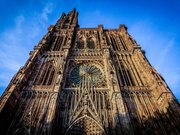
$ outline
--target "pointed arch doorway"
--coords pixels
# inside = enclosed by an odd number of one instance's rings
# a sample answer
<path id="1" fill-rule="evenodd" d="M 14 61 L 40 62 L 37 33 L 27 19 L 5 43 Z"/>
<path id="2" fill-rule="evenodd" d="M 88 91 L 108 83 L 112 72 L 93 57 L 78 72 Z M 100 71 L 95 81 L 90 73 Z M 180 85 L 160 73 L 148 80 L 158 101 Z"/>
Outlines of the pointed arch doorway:
<path id="1" fill-rule="evenodd" d="M 106 135 L 106 134 L 102 126 L 92 118 L 86 115 L 84 115 L 73 122 L 66 131 L 65 135 Z"/>

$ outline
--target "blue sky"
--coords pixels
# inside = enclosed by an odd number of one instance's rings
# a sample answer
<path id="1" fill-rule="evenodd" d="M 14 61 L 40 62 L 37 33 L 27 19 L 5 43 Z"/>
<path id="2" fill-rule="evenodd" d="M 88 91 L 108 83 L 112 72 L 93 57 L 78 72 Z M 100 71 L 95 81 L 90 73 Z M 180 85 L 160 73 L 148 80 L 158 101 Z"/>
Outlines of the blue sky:
<path id="1" fill-rule="evenodd" d="M 155 67 L 164 78 L 176 97 L 180 100 L 180 23 L 180 0 L 114 0 L 15 0 L 2 0 L 0 6 L 1 11 L 0 14 L 0 96 L 13 76 L 18 70 L 25 63 L 28 58 L 29 50 L 30 52 L 33 48 L 35 44 L 36 46 L 43 36 L 47 31 L 48 26 L 51 24 L 55 24 L 62 12 L 68 12 L 75 7 L 79 13 L 79 21 L 80 27 L 96 27 L 100 24 L 104 24 L 104 28 L 118 28 L 120 24 L 126 24 L 128 31 L 141 47 L 146 51 L 146 55 L 153 67 Z"/>

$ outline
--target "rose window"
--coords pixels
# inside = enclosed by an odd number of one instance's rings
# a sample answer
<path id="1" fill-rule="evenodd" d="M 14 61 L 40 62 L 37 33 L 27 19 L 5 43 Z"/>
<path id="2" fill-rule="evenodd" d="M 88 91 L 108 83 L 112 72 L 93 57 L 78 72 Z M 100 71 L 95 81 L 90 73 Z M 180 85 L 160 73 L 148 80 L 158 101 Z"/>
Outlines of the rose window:
<path id="1" fill-rule="evenodd" d="M 83 83 L 84 84 L 88 83 L 87 85 L 89 84 L 94 86 L 98 86 L 103 80 L 103 75 L 100 69 L 97 67 L 93 65 L 87 64 L 84 64 L 76 66 L 74 69 L 73 68 L 70 74 L 70 81 L 76 85 L 79 85 Z"/>

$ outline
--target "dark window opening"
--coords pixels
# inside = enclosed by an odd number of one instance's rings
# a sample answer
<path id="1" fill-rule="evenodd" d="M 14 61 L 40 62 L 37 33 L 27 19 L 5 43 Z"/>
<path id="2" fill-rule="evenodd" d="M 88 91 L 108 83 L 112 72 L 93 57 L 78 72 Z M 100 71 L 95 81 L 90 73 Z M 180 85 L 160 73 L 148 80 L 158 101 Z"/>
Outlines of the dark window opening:
<path id="1" fill-rule="evenodd" d="M 83 49 L 84 47 L 84 41 L 78 41 L 77 44 L 77 48 L 79 49 Z"/>
<path id="2" fill-rule="evenodd" d="M 115 41 L 113 37 L 110 37 L 111 41 L 112 47 L 113 50 L 117 50 Z"/>
<path id="3" fill-rule="evenodd" d="M 53 51 L 59 51 L 62 45 L 63 39 L 63 37 L 58 37 L 58 39 L 57 39 L 53 49 Z"/>
<path id="4" fill-rule="evenodd" d="M 87 43 L 87 47 L 90 49 L 95 49 L 95 45 L 93 40 L 88 40 Z"/>
<path id="5" fill-rule="evenodd" d="M 125 66 L 121 65 L 121 69 L 119 69 L 119 73 L 121 78 L 122 85 L 125 86 L 135 86 L 133 79 L 129 70 L 124 67 Z"/>
<path id="6" fill-rule="evenodd" d="M 52 63 L 47 63 L 46 65 L 45 63 L 39 71 L 39 73 L 38 73 L 34 82 L 35 85 L 52 85 L 53 79 L 54 81 L 54 76 L 55 70 L 53 66 L 52 67 Z"/>

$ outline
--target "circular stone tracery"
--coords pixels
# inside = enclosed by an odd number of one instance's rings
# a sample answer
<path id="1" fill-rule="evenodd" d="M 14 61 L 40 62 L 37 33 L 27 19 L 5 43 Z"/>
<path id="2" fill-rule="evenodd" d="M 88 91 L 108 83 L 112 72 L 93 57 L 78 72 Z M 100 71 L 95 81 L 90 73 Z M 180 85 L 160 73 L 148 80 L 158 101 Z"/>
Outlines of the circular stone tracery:
<path id="1" fill-rule="evenodd" d="M 80 84 L 83 81 L 81 80 L 85 80 L 91 83 L 92 84 L 94 85 L 92 86 L 97 86 L 99 84 L 103 81 L 103 75 L 100 69 L 93 65 L 87 64 L 84 64 L 76 66 L 74 69 L 73 68 L 70 74 L 70 81 L 76 85 Z"/>

